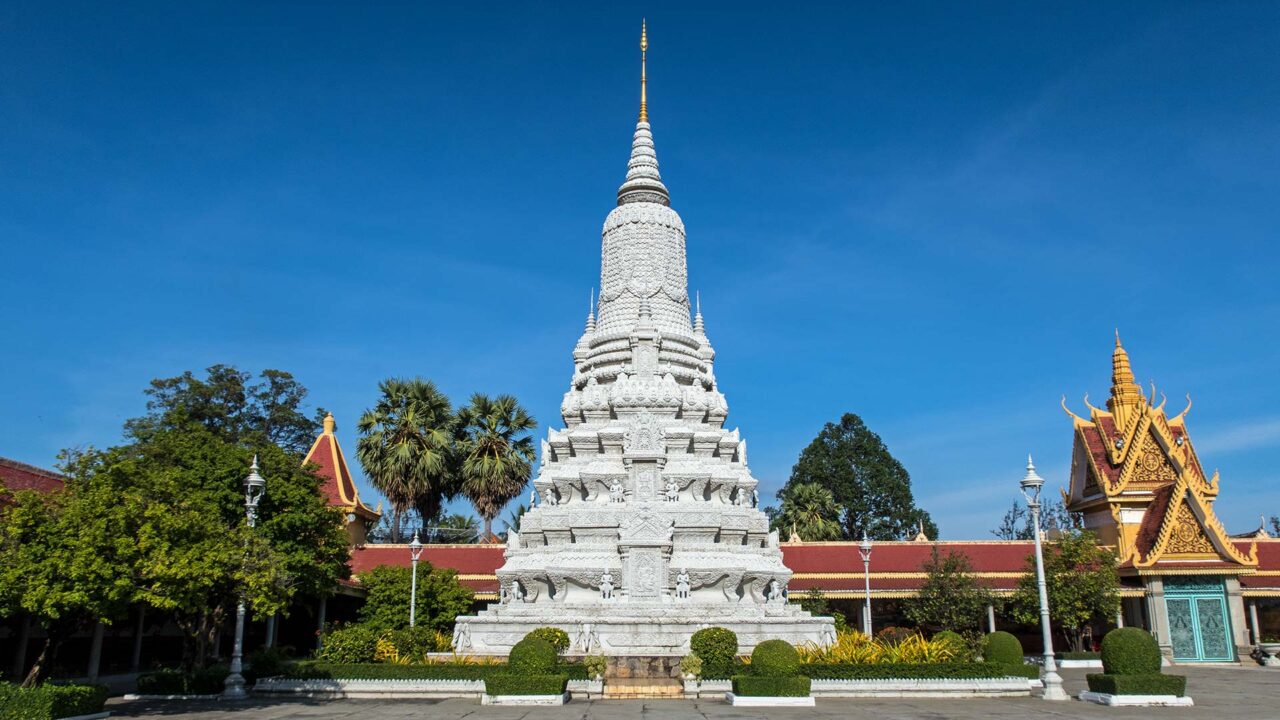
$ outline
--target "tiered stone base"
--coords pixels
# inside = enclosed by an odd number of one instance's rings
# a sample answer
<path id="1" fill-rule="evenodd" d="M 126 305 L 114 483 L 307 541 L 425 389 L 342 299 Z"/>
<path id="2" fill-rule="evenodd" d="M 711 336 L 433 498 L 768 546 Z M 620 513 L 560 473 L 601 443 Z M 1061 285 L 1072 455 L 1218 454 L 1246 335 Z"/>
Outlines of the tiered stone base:
<path id="1" fill-rule="evenodd" d="M 796 645 L 822 645 L 834 637 L 833 622 L 830 617 L 815 617 L 793 605 L 781 603 L 767 605 L 694 603 L 612 604 L 529 603 L 492 606 L 475 616 L 457 618 L 458 625 L 466 624 L 469 642 L 455 650 L 476 655 L 504 655 L 529 632 L 540 627 L 551 626 L 563 629 L 571 639 L 570 654 L 602 654 L 610 657 L 627 656 L 682 656 L 689 653 L 689 638 L 700 628 L 716 626 L 728 628 L 738 635 L 740 652 L 749 653 L 758 643 L 771 639 L 781 639 Z"/>
<path id="2" fill-rule="evenodd" d="M 612 699 L 680 699 L 684 697 L 684 687 L 682 681 L 668 678 L 644 678 L 642 679 L 608 679 L 605 684 L 603 698 L 607 700 Z"/>

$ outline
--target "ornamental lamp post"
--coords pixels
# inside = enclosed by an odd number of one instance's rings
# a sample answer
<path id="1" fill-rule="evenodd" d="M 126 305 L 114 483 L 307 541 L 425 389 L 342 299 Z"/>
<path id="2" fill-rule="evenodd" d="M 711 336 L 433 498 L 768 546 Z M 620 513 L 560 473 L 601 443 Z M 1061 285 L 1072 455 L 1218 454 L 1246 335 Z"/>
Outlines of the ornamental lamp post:
<path id="1" fill-rule="evenodd" d="M 1053 648 L 1040 528 L 1040 493 L 1045 480 L 1036 473 L 1031 457 L 1029 454 L 1026 474 L 1020 483 L 1020 488 L 1029 507 L 1033 523 L 1033 532 L 1043 647 L 1043 672 L 1042 679 L 1044 687 L 1042 698 L 1046 700 L 1060 701 L 1070 699 L 1062 687 L 1062 680 L 1057 671 Z"/>
<path id="2" fill-rule="evenodd" d="M 418 563 L 423 550 L 423 545 L 420 541 L 418 531 L 415 530 L 414 536 L 409 545 L 412 566 L 411 581 L 410 615 L 409 624 L 411 628 L 415 626 L 416 604 L 416 576 Z"/>
<path id="3" fill-rule="evenodd" d="M 242 673 L 243 667 L 243 639 L 246 610 L 245 596 L 242 590 L 237 608 L 233 651 L 230 667 L 230 673 L 224 681 L 223 699 L 242 700 L 248 698 Z M 259 473 L 258 459 L 255 453 L 250 469 L 250 473 L 244 482 L 245 488 L 245 504 L 247 525 L 251 529 L 255 527 L 258 514 L 258 506 L 265 492 L 265 481 Z"/>
<path id="4" fill-rule="evenodd" d="M 865 597 L 863 630 L 867 637 L 871 637 L 872 633 L 871 614 L 871 598 L 869 580 L 869 566 L 872 549 L 872 544 L 864 528 L 863 538 L 859 546 L 859 553 L 864 565 L 864 579 Z"/>

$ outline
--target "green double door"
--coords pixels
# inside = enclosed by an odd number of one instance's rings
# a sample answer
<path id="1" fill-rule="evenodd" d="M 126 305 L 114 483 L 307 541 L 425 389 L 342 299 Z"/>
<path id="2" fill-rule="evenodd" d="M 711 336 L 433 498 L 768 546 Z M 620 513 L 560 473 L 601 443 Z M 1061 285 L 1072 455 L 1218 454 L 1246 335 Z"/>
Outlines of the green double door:
<path id="1" fill-rule="evenodd" d="M 1165 580 L 1164 589 L 1173 654 L 1176 661 L 1200 662 L 1231 661 L 1235 660 L 1223 581 L 1189 577 L 1170 577 Z"/>

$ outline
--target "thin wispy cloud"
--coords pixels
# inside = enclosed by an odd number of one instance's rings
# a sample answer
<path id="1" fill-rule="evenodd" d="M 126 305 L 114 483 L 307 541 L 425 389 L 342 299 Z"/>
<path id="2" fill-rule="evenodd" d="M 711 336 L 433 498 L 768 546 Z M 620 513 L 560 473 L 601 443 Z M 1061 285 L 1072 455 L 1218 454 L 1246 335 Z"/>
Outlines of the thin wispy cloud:
<path id="1" fill-rule="evenodd" d="M 1280 447 L 1280 417 L 1255 419 L 1221 430 L 1204 434 L 1196 439 L 1197 449 L 1204 454 L 1210 452 L 1220 454 L 1263 448 Z"/>

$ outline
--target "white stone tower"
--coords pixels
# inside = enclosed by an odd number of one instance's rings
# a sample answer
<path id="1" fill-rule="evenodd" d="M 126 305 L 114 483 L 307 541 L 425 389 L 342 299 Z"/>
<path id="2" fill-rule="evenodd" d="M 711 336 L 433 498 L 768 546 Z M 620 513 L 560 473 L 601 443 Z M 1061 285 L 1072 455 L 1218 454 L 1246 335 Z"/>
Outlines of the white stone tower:
<path id="1" fill-rule="evenodd" d="M 504 653 L 536 626 L 557 626 L 569 632 L 574 652 L 613 655 L 677 655 L 687 653 L 690 635 L 701 627 L 725 626 L 736 632 L 745 651 L 767 638 L 823 645 L 835 637 L 831 617 L 814 617 L 785 601 L 790 572 L 758 503 L 757 481 L 748 470 L 745 440 L 723 426 L 729 409 L 713 374 L 714 351 L 706 335 L 700 309 L 690 322 L 684 227 L 661 180 L 647 112 L 644 60 L 648 40 L 642 31 L 641 103 L 626 178 L 618 192 L 618 203 L 604 221 L 599 302 L 573 352 L 575 371 L 561 406 L 565 429 L 550 431 L 541 448 L 541 465 L 533 485 L 542 502 L 523 515 L 518 532 L 510 533 L 503 566 L 498 571 L 502 600 L 475 616 L 457 618 L 455 650 L 473 653 Z"/>

